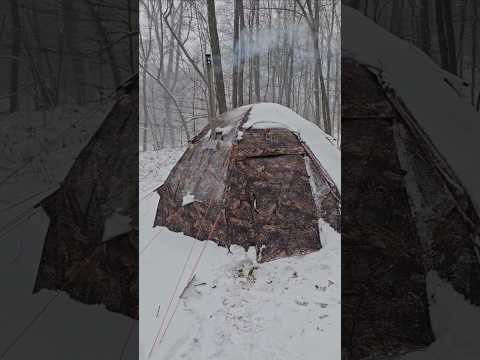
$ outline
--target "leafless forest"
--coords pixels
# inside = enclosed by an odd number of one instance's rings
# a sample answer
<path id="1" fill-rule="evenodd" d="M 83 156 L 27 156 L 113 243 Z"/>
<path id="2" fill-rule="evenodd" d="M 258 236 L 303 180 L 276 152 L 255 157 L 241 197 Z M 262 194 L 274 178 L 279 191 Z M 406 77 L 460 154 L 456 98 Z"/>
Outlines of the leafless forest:
<path id="1" fill-rule="evenodd" d="M 4 0 L 0 13 L 0 59 L 2 68 L 9 70 L 1 72 L 0 85 L 0 112 L 11 113 L 21 110 L 49 110 L 63 104 L 83 105 L 89 103 L 102 101 L 112 94 L 116 87 L 138 69 L 138 0 L 83 0 L 79 1 L 63 0 Z"/>
<path id="2" fill-rule="evenodd" d="M 209 114 L 219 114 L 243 105 L 261 102 L 274 102 L 289 107 L 307 119 L 315 123 L 340 142 L 340 19 L 340 0 L 140 0 L 140 139 L 142 151 L 183 145 L 205 126 Z M 212 54 L 214 79 L 211 84 L 216 96 L 213 104 L 208 104 L 208 78 L 204 54 Z"/>
<path id="3" fill-rule="evenodd" d="M 480 112 L 480 2 L 475 0 L 348 0 L 343 2 L 361 11 L 380 25 L 396 35 L 415 44 L 446 70 L 464 79 L 470 86 L 470 103 Z"/>

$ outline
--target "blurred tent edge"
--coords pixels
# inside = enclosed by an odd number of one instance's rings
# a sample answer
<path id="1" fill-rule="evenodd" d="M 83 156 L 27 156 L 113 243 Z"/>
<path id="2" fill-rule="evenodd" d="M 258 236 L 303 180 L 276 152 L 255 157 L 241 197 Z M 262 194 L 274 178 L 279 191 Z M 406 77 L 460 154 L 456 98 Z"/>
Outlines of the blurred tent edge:
<path id="1" fill-rule="evenodd" d="M 117 89 L 117 100 L 100 127 L 79 155 L 58 190 L 38 203 L 48 214 L 50 221 L 34 288 L 34 294 L 42 289 L 61 290 L 66 292 L 73 298 L 85 304 L 104 304 L 109 311 L 117 312 L 138 320 L 138 116 L 138 72 L 123 82 Z"/>
<path id="2" fill-rule="evenodd" d="M 472 131 L 477 128 L 475 112 L 469 110 L 470 104 L 461 98 L 461 93 L 451 82 L 465 84 L 436 65 L 418 49 L 388 33 L 359 13 L 344 6 L 342 12 L 342 179 L 343 186 L 342 214 L 342 356 L 349 360 L 390 358 L 426 348 L 438 339 L 431 312 L 435 294 L 428 286 L 428 274 L 435 273 L 473 306 L 480 306 L 480 257 L 475 245 L 480 224 L 476 190 L 471 184 L 476 175 L 463 169 L 474 169 L 474 158 L 464 150 L 477 147 L 473 134 L 457 135 L 460 120 Z M 471 166 L 457 166 L 458 158 Z M 444 129 L 451 129 L 446 135 Z"/>

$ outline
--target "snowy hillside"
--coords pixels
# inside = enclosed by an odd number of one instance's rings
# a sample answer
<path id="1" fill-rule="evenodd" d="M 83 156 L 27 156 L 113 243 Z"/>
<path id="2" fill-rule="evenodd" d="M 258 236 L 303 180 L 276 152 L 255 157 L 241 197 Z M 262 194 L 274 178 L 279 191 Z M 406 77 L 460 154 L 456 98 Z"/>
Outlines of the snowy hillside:
<path id="1" fill-rule="evenodd" d="M 150 192 L 163 182 L 183 152 L 183 150 L 141 153 L 140 163 L 140 359 L 163 359 L 222 360 L 251 359 L 300 360 L 317 359 L 320 352 L 325 359 L 340 359 L 340 297 L 341 293 L 340 258 L 340 236 L 326 224 L 320 224 L 321 236 L 324 247 L 318 252 L 304 256 L 281 259 L 267 263 L 257 264 L 253 252 L 249 254 L 239 247 L 231 246 L 232 253 L 210 241 L 202 242 L 162 227 L 152 228 L 153 220 L 159 199 L 157 194 Z M 193 275 L 192 269 L 203 250 L 203 254 Z M 184 267 L 184 276 L 178 281 Z M 194 275 L 193 282 L 187 281 Z"/>

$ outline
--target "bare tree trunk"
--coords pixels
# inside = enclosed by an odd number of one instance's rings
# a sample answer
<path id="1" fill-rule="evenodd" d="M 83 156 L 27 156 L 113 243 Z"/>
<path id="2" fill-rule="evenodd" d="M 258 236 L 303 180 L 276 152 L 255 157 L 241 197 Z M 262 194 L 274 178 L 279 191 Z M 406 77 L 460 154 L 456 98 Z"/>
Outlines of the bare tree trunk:
<path id="1" fill-rule="evenodd" d="M 340 72 L 340 65 L 339 67 L 340 61 L 341 61 L 339 57 L 335 63 L 335 77 L 336 81 L 335 82 L 335 87 L 334 104 L 335 110 L 334 123 L 336 123 L 337 145 L 339 145 L 340 141 L 340 126 L 341 120 L 340 97 L 340 85 L 341 81 Z"/>
<path id="2" fill-rule="evenodd" d="M 320 7 L 319 0 L 314 0 L 314 27 L 312 30 L 312 37 L 315 37 L 313 42 L 314 46 L 315 58 L 315 75 L 317 84 L 315 86 L 318 91 L 318 81 L 320 84 L 321 90 L 320 88 L 321 93 L 316 96 L 318 103 L 320 100 L 319 98 L 321 94 L 322 100 L 322 109 L 324 126 L 324 130 L 327 134 L 331 134 L 331 124 L 330 117 L 329 100 L 328 95 L 326 92 L 325 83 L 322 72 L 321 64 L 321 60 L 318 33 L 319 35 L 320 15 Z"/>
<path id="3" fill-rule="evenodd" d="M 12 55 L 10 73 L 10 95 L 9 112 L 12 113 L 18 111 L 19 104 L 18 100 L 19 96 L 18 92 L 19 90 L 19 66 L 20 44 L 20 30 L 21 32 L 20 18 L 17 0 L 10 0 L 11 11 L 12 13 L 13 28 L 12 51 Z"/>
<path id="4" fill-rule="evenodd" d="M 95 4 L 90 0 L 86 0 L 89 6 L 92 17 L 94 18 L 98 33 L 99 33 L 107 53 L 108 58 L 110 66 L 112 71 L 113 79 L 115 87 L 118 87 L 121 83 L 122 80 L 120 71 L 115 54 L 114 53 L 112 47 L 108 38 L 108 35 L 104 26 L 103 25 L 101 20 L 97 13 L 95 8 Z"/>
<path id="5" fill-rule="evenodd" d="M 403 37 L 403 0 L 393 0 L 392 7 L 391 18 L 391 22 L 390 26 L 391 32 L 399 37 Z"/>
<path id="6" fill-rule="evenodd" d="M 430 0 L 422 0 L 421 3 L 420 17 L 421 29 L 421 45 L 422 49 L 426 54 L 430 55 L 431 49 L 431 41 L 430 18 Z"/>
<path id="7" fill-rule="evenodd" d="M 265 88 L 263 99 L 264 103 L 265 101 L 266 103 L 269 92 L 270 87 L 271 71 L 272 54 L 272 50 L 270 47 L 267 52 L 267 82 Z M 268 0 L 267 8 L 268 10 L 268 29 L 270 33 L 272 30 L 272 12 L 270 4 L 270 0 Z"/>
<path id="8" fill-rule="evenodd" d="M 52 101 L 47 101 L 53 106 L 58 104 L 57 98 L 53 92 L 55 84 L 55 76 L 52 64 L 49 56 L 49 52 L 42 50 L 45 49 L 45 46 L 41 35 L 42 31 L 38 18 L 38 2 L 32 0 L 30 3 L 32 10 L 30 13 L 30 22 L 32 31 L 35 38 L 36 43 L 34 47 L 36 49 L 35 53 L 35 57 L 37 60 L 37 65 L 39 74 L 44 74 L 45 82 L 45 88 L 51 95 Z M 63 47 L 59 54 L 59 62 L 61 62 L 63 57 Z M 46 72 L 42 65 L 43 61 L 46 66 Z"/>
<path id="9" fill-rule="evenodd" d="M 458 74 L 457 60 L 456 56 L 456 46 L 454 29 L 453 20 L 452 9 L 450 0 L 443 0 L 443 5 L 445 20 L 446 37 L 447 37 L 449 64 L 449 71 L 454 74 Z"/>
<path id="10" fill-rule="evenodd" d="M 238 106 L 242 106 L 244 101 L 243 93 L 244 77 L 245 52 L 245 36 L 244 38 L 245 30 L 245 24 L 244 13 L 243 0 L 238 0 L 239 9 L 240 35 L 239 33 L 240 41 L 240 59 L 238 79 Z"/>
<path id="11" fill-rule="evenodd" d="M 175 147 L 176 143 L 175 134 L 175 128 L 173 124 L 172 113 L 170 109 L 172 101 L 176 101 L 172 94 L 176 85 L 175 81 L 179 67 L 175 67 L 175 73 L 174 70 L 174 65 L 176 57 L 175 54 L 179 54 L 180 50 L 179 48 L 182 37 L 183 19 L 185 4 L 184 2 L 180 2 L 179 9 L 178 7 L 173 15 L 172 13 L 172 21 L 176 24 L 176 28 L 171 34 L 169 45 L 168 57 L 163 61 L 167 60 L 167 67 L 163 83 L 156 82 L 163 86 L 167 87 L 168 92 L 164 90 L 163 95 L 165 107 L 165 120 L 168 127 L 169 136 L 172 147 Z M 175 42 L 175 37 L 181 40 L 179 42 Z"/>
<path id="12" fill-rule="evenodd" d="M 444 11 L 442 3 L 442 0 L 436 0 L 435 3 L 436 11 L 436 15 L 437 29 L 439 46 L 440 52 L 441 64 L 444 69 L 449 70 L 449 63 L 448 48 L 445 31 L 444 18 Z"/>
<path id="13" fill-rule="evenodd" d="M 181 120 L 182 125 L 187 137 L 188 142 L 190 139 L 190 137 L 186 121 L 184 117 L 180 107 L 174 96 L 170 91 L 168 88 L 160 79 L 156 77 L 150 72 L 145 68 L 142 69 L 153 79 L 160 85 L 165 92 L 171 99 L 173 103 L 176 108 L 178 113 Z"/>
<path id="14" fill-rule="evenodd" d="M 254 14 L 253 10 L 255 5 L 251 1 L 250 2 L 251 9 L 248 15 L 248 45 L 246 45 L 248 54 L 248 103 L 250 104 L 254 101 L 252 100 L 253 88 L 253 72 L 254 74 L 253 66 L 254 68 L 253 59 L 253 54 L 255 50 L 253 43 L 254 39 L 253 38 L 253 24 Z"/>
<path id="15" fill-rule="evenodd" d="M 281 47 L 282 51 L 280 52 L 281 56 L 280 64 L 279 81 L 279 90 L 278 97 L 279 103 L 284 104 L 284 97 L 287 83 L 289 58 L 288 56 L 289 50 L 288 36 L 286 32 L 283 32 L 282 37 L 283 41 Z M 283 24 L 286 29 L 288 22 L 287 13 L 284 12 L 283 17 Z"/>
<path id="16" fill-rule="evenodd" d="M 76 99 L 78 104 L 82 104 L 86 101 L 85 97 L 86 95 L 84 81 L 85 83 L 85 72 L 82 55 L 77 48 L 77 39 L 74 37 L 77 33 L 77 24 L 74 16 L 74 11 L 73 2 L 69 0 L 63 0 L 62 4 L 64 20 L 64 25 L 66 42 L 74 72 L 74 77 L 72 85 L 76 86 Z"/>
<path id="17" fill-rule="evenodd" d="M 472 106 L 475 106 L 475 102 L 476 80 L 476 74 L 477 52 L 477 35 L 478 13 L 478 4 L 476 0 L 472 2 L 474 20 L 472 26 L 472 53 L 471 58 L 472 58 L 471 81 L 471 100 Z"/>
<path id="18" fill-rule="evenodd" d="M 327 134 L 331 134 L 331 127 L 329 103 L 329 99 L 326 90 L 324 78 L 322 73 L 320 48 L 319 44 L 320 16 L 320 0 L 306 0 L 305 7 L 302 0 L 296 0 L 297 5 L 299 6 L 307 21 L 309 26 L 313 44 L 315 65 L 314 63 L 314 78 L 313 83 L 315 100 L 315 121 L 320 125 L 322 114 L 323 116 L 323 126 L 324 130 Z"/>
<path id="19" fill-rule="evenodd" d="M 468 0 L 464 0 L 463 6 L 462 9 L 461 18 L 460 29 L 458 39 L 458 49 L 456 57 L 458 66 L 459 76 L 463 78 L 463 71 L 464 49 L 464 39 L 465 31 L 466 19 L 468 3 Z"/>
<path id="20" fill-rule="evenodd" d="M 131 73 L 134 73 L 138 70 L 135 66 L 136 59 L 134 56 L 135 53 L 133 40 L 133 36 L 128 36 L 129 46 L 129 59 L 130 69 Z M 134 30 L 134 26 L 132 20 L 132 16 L 133 12 L 132 7 L 132 0 L 125 0 L 127 1 L 128 21 L 128 32 L 131 34 Z"/>
<path id="21" fill-rule="evenodd" d="M 219 112 L 223 113 L 227 111 L 225 91 L 222 66 L 221 55 L 219 40 L 217 29 L 217 23 L 215 9 L 215 0 L 207 0 L 208 24 L 209 25 L 210 41 L 211 45 L 214 71 L 215 78 L 216 96 L 218 104 Z"/>
<path id="22" fill-rule="evenodd" d="M 255 94 L 256 102 L 260 102 L 261 101 L 260 92 L 260 58 L 258 46 L 257 47 L 256 52 L 254 58 L 254 76 L 255 90 Z M 256 2 L 255 17 L 256 27 L 255 25 L 256 31 L 256 41 L 258 44 L 259 40 L 259 2 Z"/>
<path id="23" fill-rule="evenodd" d="M 312 29 L 312 34 L 315 58 L 314 71 L 314 81 L 313 85 L 314 89 L 315 101 L 315 118 L 318 125 L 319 125 L 322 117 L 320 95 L 320 80 L 321 68 L 319 47 L 318 32 Z M 325 125 L 324 128 L 325 130 Z"/>
<path id="24" fill-rule="evenodd" d="M 330 94 L 330 88 L 331 78 L 330 80 L 331 72 L 332 48 L 332 40 L 334 28 L 335 18 L 335 5 L 334 1 L 332 1 L 331 22 L 328 33 L 327 44 L 327 95 L 329 98 Z M 333 123 L 332 126 L 333 128 Z"/>
<path id="25" fill-rule="evenodd" d="M 238 75 L 239 59 L 239 27 L 240 19 L 239 12 L 240 4 L 241 0 L 235 0 L 234 7 L 234 32 L 233 49 L 234 55 L 233 60 L 232 83 L 232 108 L 236 108 L 238 103 L 238 81 L 239 73 Z"/>
<path id="26" fill-rule="evenodd" d="M 144 152 L 148 150 L 148 136 L 149 118 L 148 109 L 147 88 L 147 80 L 146 73 L 147 72 L 143 71 L 142 86 L 142 90 L 143 94 L 142 99 L 143 105 L 144 119 L 143 140 L 143 144 L 142 148 Z M 154 131 L 153 127 L 150 131 Z"/>
<path id="27" fill-rule="evenodd" d="M 291 107 L 292 101 L 292 88 L 294 77 L 294 44 L 294 40 L 295 38 L 293 33 L 291 34 L 292 38 L 289 47 L 289 49 L 287 59 L 287 68 L 285 72 L 287 79 L 286 94 L 285 92 L 286 98 L 286 105 L 287 107 Z"/>
<path id="28" fill-rule="evenodd" d="M 277 86 L 276 82 L 276 78 L 277 74 L 276 71 L 277 67 L 275 63 L 276 62 L 276 58 L 272 67 L 272 102 L 276 103 L 276 86 Z"/>
<path id="29" fill-rule="evenodd" d="M 144 119 L 143 126 L 144 126 L 143 130 L 142 147 L 143 151 L 148 151 L 148 129 L 150 128 L 152 132 L 152 139 L 155 143 L 155 137 L 153 131 L 155 131 L 152 126 L 150 126 L 149 115 L 148 107 L 147 84 L 147 75 L 145 71 L 142 71 L 142 95 L 141 97 L 143 105 L 143 111 Z M 139 34 L 140 46 L 140 51 L 141 61 L 144 67 L 148 69 L 149 61 L 152 49 L 152 38 L 151 27 L 153 22 L 153 18 L 148 18 L 149 24 L 149 36 L 147 45 L 144 43 L 143 38 L 141 33 Z M 157 146 L 159 145 L 157 141 Z"/>
<path id="30" fill-rule="evenodd" d="M 292 105 L 295 101 L 295 95 L 293 87 L 294 81 L 294 60 L 295 52 L 296 38 L 295 33 L 296 35 L 295 29 L 293 29 L 288 33 L 291 37 L 290 42 L 288 56 L 289 60 L 290 60 L 288 68 L 288 83 L 286 95 L 286 105 L 291 108 L 293 107 Z M 295 10 L 296 12 L 296 4 L 294 1 L 291 23 L 296 23 Z"/>

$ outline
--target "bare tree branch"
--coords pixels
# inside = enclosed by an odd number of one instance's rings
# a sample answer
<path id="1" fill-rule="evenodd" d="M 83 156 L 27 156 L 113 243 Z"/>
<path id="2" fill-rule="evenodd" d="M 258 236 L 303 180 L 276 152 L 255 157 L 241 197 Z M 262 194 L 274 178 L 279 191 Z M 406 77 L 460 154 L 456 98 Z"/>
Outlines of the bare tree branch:
<path id="1" fill-rule="evenodd" d="M 184 129 L 188 141 L 190 140 L 190 136 L 186 121 L 178 104 L 175 97 L 174 96 L 170 91 L 163 83 L 161 79 L 155 76 L 150 72 L 147 70 L 143 64 L 140 64 L 141 67 L 143 71 L 144 71 L 161 86 L 166 93 L 171 99 L 175 106 L 178 112 L 181 119 L 182 125 Z"/>

